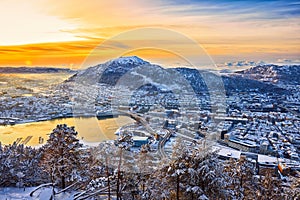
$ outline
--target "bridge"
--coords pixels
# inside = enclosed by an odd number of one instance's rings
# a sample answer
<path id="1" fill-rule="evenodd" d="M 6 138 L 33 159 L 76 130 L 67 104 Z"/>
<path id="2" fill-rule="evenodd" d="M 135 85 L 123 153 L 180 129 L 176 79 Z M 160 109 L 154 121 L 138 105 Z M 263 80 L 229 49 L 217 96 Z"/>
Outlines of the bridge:
<path id="1" fill-rule="evenodd" d="M 280 104 L 276 106 L 287 111 L 295 115 L 296 116 L 300 117 L 300 113 L 296 111 L 289 109 Z"/>
<path id="2" fill-rule="evenodd" d="M 151 136 L 151 135 L 155 137 L 157 136 L 157 133 L 150 127 L 148 122 L 142 117 L 134 113 L 119 110 L 120 113 L 123 114 L 130 116 L 132 118 L 143 125 L 150 134 L 149 136 Z M 166 158 L 167 156 L 164 150 L 164 147 L 166 143 L 169 139 L 171 137 L 172 133 L 171 131 L 167 129 L 162 129 L 165 130 L 167 132 L 165 136 L 159 141 L 158 146 L 158 153 L 161 158 Z"/>
<path id="3" fill-rule="evenodd" d="M 155 131 L 150 127 L 148 122 L 142 117 L 134 113 L 128 112 L 129 111 L 118 110 L 119 114 L 130 116 L 132 118 L 143 125 L 149 133 L 148 137 L 149 136 L 154 136 L 154 138 L 157 134 L 156 131 Z M 167 154 L 165 152 L 165 151 L 164 147 L 166 143 L 170 138 L 171 137 L 173 132 L 171 130 L 167 129 L 161 129 L 167 132 L 164 137 L 163 137 L 159 140 L 158 147 L 158 153 L 161 158 L 166 158 L 167 156 Z M 194 140 L 195 139 L 191 136 L 186 135 L 178 133 L 175 134 L 177 134 L 181 137 L 188 141 L 193 142 Z"/>
<path id="4" fill-rule="evenodd" d="M 155 137 L 156 136 L 156 132 L 150 127 L 148 122 L 142 117 L 134 113 L 129 112 L 125 111 L 123 111 L 119 110 L 119 113 L 122 114 L 129 116 L 132 118 L 136 121 L 142 124 L 150 134 L 149 136 L 151 136 L 151 135 Z"/>
<path id="5" fill-rule="evenodd" d="M 170 130 L 166 129 L 165 129 L 167 132 L 167 134 L 159 141 L 158 146 L 158 153 L 161 158 L 166 158 L 167 156 L 164 150 L 164 147 L 166 143 L 169 139 L 171 137 L 172 133 Z"/>

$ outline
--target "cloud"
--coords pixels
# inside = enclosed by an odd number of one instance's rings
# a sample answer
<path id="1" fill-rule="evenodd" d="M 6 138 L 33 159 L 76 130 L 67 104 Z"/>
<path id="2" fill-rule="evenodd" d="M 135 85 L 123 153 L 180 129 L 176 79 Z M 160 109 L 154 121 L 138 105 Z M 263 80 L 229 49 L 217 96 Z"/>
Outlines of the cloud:
<path id="1" fill-rule="evenodd" d="M 278 59 L 273 63 L 276 64 L 282 64 L 280 65 L 285 64 L 291 64 L 289 65 L 294 64 L 300 64 L 300 59 L 294 59 L 280 58 L 282 59 Z"/>
<path id="2" fill-rule="evenodd" d="M 231 0 L 227 1 L 223 0 L 200 1 L 194 0 L 190 1 L 178 0 L 176 1 L 170 1 L 163 3 L 164 7 L 163 11 L 165 12 L 177 14 L 179 13 L 187 15 L 214 15 L 231 15 L 241 19 L 253 20 L 253 16 L 257 19 L 279 19 L 293 17 L 300 17 L 300 1 L 294 0 L 290 1 L 278 0 L 242 0 L 244 1 Z"/>
<path id="3" fill-rule="evenodd" d="M 218 67 L 225 68 L 233 69 L 242 68 L 254 67 L 255 66 L 267 64 L 263 61 L 256 61 L 240 60 L 242 61 L 228 62 L 227 62 L 223 64 L 219 64 Z"/>
<path id="4" fill-rule="evenodd" d="M 80 41 L 64 42 L 48 43 L 34 44 L 11 46 L 0 46 L 0 66 L 21 66 L 27 63 L 29 59 L 33 65 L 46 66 L 59 66 L 63 65 L 68 66 L 72 63 L 76 65 L 80 65 L 88 54 L 90 53 L 91 49 L 95 48 L 101 41 L 97 40 L 91 40 L 87 41 Z"/>
<path id="5" fill-rule="evenodd" d="M 293 58 L 299 58 L 300 33 L 300 1 L 266 0 L 243 1 L 231 0 L 227 1 L 223 0 L 200 1 L 196 0 L 152 0 L 128 1 L 118 0 L 102 1 L 92 0 L 88 1 L 82 0 L 75 1 L 71 0 L 58 1 L 54 0 L 43 0 L 39 1 L 29 0 L 26 11 L 22 11 L 18 19 L 24 17 L 26 23 L 16 20 L 22 25 L 36 22 L 36 27 L 26 27 L 16 26 L 29 33 L 25 37 L 24 32 L 14 31 L 19 40 L 34 41 L 39 44 L 12 46 L 0 46 L 0 65 L 23 63 L 23 60 L 32 60 L 34 64 L 44 62 L 57 64 L 62 63 L 79 63 L 97 46 L 103 41 L 128 30 L 146 27 L 158 27 L 170 29 L 182 33 L 199 42 L 211 56 L 228 56 L 222 62 L 229 60 L 264 60 L 271 57 L 275 60 L 282 57 Z M 129 48 L 121 41 L 115 41 L 115 43 L 100 47 L 107 52 L 115 47 L 120 48 Z M 136 41 L 133 44 L 150 46 L 148 41 Z M 178 41 L 174 41 L 171 45 L 180 49 L 183 45 Z M 49 40 L 45 40 L 44 35 L 49 35 Z M 5 37 L 1 37 L 3 41 L 8 41 Z M 190 51 L 191 55 L 198 52 Z M 165 44 L 166 41 L 156 41 Z M 237 62 L 231 65 L 238 66 Z M 4 16 L 4 21 L 9 22 Z M 53 37 L 58 41 L 52 41 Z M 42 14 L 43 18 L 37 17 Z M 32 36 L 30 31 L 35 32 Z M 33 10 L 31 4 L 35 5 Z M 241 66 L 247 63 L 240 63 Z M 26 16 L 26 12 L 31 14 Z M 44 41 L 49 43 L 40 43 Z M 7 12 L 16 13 L 11 11 Z"/>

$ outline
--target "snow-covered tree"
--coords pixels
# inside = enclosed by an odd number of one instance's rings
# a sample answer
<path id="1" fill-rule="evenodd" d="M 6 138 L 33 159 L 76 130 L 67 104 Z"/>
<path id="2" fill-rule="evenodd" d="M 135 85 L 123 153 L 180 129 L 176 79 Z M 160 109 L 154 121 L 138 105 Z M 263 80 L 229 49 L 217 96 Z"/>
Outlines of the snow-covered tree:
<path id="1" fill-rule="evenodd" d="M 27 147 L 22 144 L 20 145 L 13 143 L 12 145 L 8 145 L 4 146 L 0 145 L 0 186 L 16 186 L 20 187 L 31 186 L 43 183 L 45 180 L 42 172 L 38 165 L 41 158 L 41 149 L 35 149 L 31 147 Z"/>
<path id="2" fill-rule="evenodd" d="M 226 181 L 228 184 L 227 188 L 231 191 L 231 194 L 235 197 L 239 199 L 248 198 L 253 199 L 255 196 L 255 189 L 254 191 L 255 186 L 254 177 L 255 173 L 253 163 L 252 163 L 245 158 L 243 157 L 237 160 L 231 159 L 225 163 L 225 170 L 224 170 L 228 176 Z"/>
<path id="3" fill-rule="evenodd" d="M 121 169 L 123 160 L 122 159 L 124 155 L 123 156 L 123 151 L 126 150 L 130 150 L 131 146 L 133 145 L 132 134 L 128 132 L 122 132 L 115 142 L 115 144 L 119 149 L 119 158 L 117 170 L 117 187 L 116 185 L 117 200 L 121 199 L 122 191 L 121 185 L 122 173 Z"/>
<path id="4" fill-rule="evenodd" d="M 286 188 L 286 193 L 289 197 L 293 199 L 298 199 L 296 198 L 300 199 L 300 174 L 299 172 L 295 172 L 297 173 L 293 176 L 288 178 L 290 179 L 289 182 L 288 186 L 290 186 Z"/>
<path id="5" fill-rule="evenodd" d="M 168 165 L 152 174 L 147 183 L 147 188 L 149 190 L 150 199 L 201 199 L 210 198 L 208 199 L 226 198 L 228 193 L 226 189 L 225 175 L 223 172 L 223 165 L 217 158 L 216 153 L 209 151 L 202 151 L 200 147 L 195 149 L 187 148 L 183 148 L 182 151 L 175 152 L 175 158 L 170 161 Z M 185 146 L 179 144 L 176 146 Z"/>
<path id="6" fill-rule="evenodd" d="M 74 127 L 69 127 L 65 125 L 58 125 L 51 133 L 47 142 L 43 147 L 43 158 L 41 164 L 44 170 L 48 173 L 50 177 L 52 182 L 58 185 L 64 189 L 68 185 L 76 180 L 80 179 L 80 171 L 79 171 L 81 163 L 80 162 L 80 149 L 82 145 L 76 137 L 78 133 L 75 131 Z"/>
<path id="7" fill-rule="evenodd" d="M 255 199 L 267 200 L 270 199 L 287 199 L 291 196 L 286 195 L 287 191 L 284 190 L 283 183 L 277 176 L 274 176 L 275 174 L 269 171 L 263 176 L 259 176 L 259 177 L 256 189 L 257 188 L 255 195 Z M 253 187 L 249 189 L 253 189 L 252 190 L 256 187 Z"/>
<path id="8" fill-rule="evenodd" d="M 121 198 L 123 190 L 128 190 L 131 186 L 130 180 L 135 177 L 129 172 L 136 171 L 131 168 L 136 165 L 133 161 L 134 161 L 133 152 L 128 151 L 133 143 L 131 136 L 131 134 L 127 132 L 123 132 L 118 139 L 113 142 L 109 141 L 101 143 L 97 147 L 90 149 L 91 156 L 90 160 L 95 163 L 93 167 L 95 170 L 96 175 L 92 177 L 88 185 L 87 189 L 87 193 L 95 193 L 94 197 L 97 197 L 96 191 L 105 191 L 108 195 L 108 199 L 112 198 L 113 194 L 117 194 L 117 198 Z"/>
<path id="9" fill-rule="evenodd" d="M 93 156 L 95 160 L 94 162 L 97 163 L 101 163 L 102 167 L 101 168 L 102 173 L 100 175 L 99 173 L 91 180 L 92 184 L 91 183 L 89 189 L 93 190 L 97 190 L 102 189 L 105 187 L 107 188 L 108 199 L 111 199 L 112 193 L 112 185 L 115 185 L 116 181 L 116 177 L 114 175 L 114 169 L 116 169 L 118 165 L 118 158 L 117 160 L 118 154 L 118 147 L 116 146 L 111 142 L 107 141 L 107 142 L 100 143 L 97 147 L 93 148 L 92 153 Z"/>
<path id="10" fill-rule="evenodd" d="M 227 184 L 227 188 L 230 192 L 232 198 L 237 199 L 258 199 L 262 200 L 277 199 L 296 199 L 290 197 L 294 195 L 294 190 L 292 186 L 288 187 L 284 186 L 284 182 L 278 178 L 275 174 L 275 169 L 270 168 L 265 175 L 260 175 L 256 174 L 254 168 L 253 164 L 244 157 L 237 160 L 232 159 L 224 163 L 225 168 L 224 172 L 228 175 L 226 179 Z"/>
<path id="11" fill-rule="evenodd" d="M 157 164 L 155 163 L 156 161 L 154 156 L 150 149 L 150 147 L 147 143 L 146 145 L 142 145 L 139 153 L 138 153 L 136 161 L 138 170 L 137 180 L 140 185 L 140 188 L 142 195 L 145 191 L 146 185 L 146 181 L 155 170 Z"/>

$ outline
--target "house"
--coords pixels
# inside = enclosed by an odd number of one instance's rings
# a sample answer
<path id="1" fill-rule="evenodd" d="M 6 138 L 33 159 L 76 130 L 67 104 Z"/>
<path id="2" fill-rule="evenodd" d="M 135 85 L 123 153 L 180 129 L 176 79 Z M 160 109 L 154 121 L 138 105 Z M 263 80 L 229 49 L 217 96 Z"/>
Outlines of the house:
<path id="1" fill-rule="evenodd" d="M 134 145 L 133 143 L 133 147 L 141 147 L 143 145 L 148 144 L 149 140 L 149 138 L 147 137 L 137 136 L 133 136 L 132 138 Z"/>

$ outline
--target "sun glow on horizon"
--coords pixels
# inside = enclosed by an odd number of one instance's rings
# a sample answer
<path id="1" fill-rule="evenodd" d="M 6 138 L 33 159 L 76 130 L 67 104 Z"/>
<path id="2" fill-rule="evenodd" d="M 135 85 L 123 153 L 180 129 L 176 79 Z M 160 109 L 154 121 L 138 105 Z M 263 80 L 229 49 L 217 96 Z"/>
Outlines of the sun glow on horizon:
<path id="1" fill-rule="evenodd" d="M 83 40 L 83 38 L 78 38 L 73 34 L 61 31 L 63 29 L 73 29 L 77 28 L 76 24 L 69 21 L 63 20 L 56 16 L 51 16 L 44 13 L 43 14 L 39 7 L 32 2 L 11 0 L 4 0 L 0 2 L 0 24 L 2 28 L 1 30 L 0 45 L 3 46 L 21 45 L 28 44 L 37 43 L 66 41 Z"/>
<path id="2" fill-rule="evenodd" d="M 190 1 L 184 3 L 180 1 L 175 2 L 155 0 L 150 2 L 144 0 L 128 4 L 121 0 L 103 1 L 72 1 L 40 0 L 42 1 L 29 0 L 25 2 L 14 0 L 2 0 L 0 4 L 0 23 L 2 27 L 0 41 L 0 66 L 47 66 L 70 67 L 78 68 L 92 50 L 105 40 L 124 31 L 137 28 L 152 27 L 167 28 L 184 34 L 200 43 L 209 54 L 218 61 L 227 61 L 239 59 L 265 60 L 290 59 L 300 59 L 300 40 L 299 36 L 300 28 L 299 22 L 300 16 L 300 9 L 294 5 L 299 5 L 299 1 L 286 2 L 282 1 L 267 2 L 251 1 L 219 1 L 215 0 L 206 2 Z M 144 52 L 145 55 L 156 62 L 165 61 L 169 57 L 164 54 Z M 140 44 L 142 48 L 143 41 L 133 41 Z M 270 10 L 264 10 L 267 5 Z"/>

